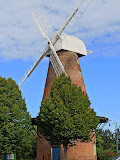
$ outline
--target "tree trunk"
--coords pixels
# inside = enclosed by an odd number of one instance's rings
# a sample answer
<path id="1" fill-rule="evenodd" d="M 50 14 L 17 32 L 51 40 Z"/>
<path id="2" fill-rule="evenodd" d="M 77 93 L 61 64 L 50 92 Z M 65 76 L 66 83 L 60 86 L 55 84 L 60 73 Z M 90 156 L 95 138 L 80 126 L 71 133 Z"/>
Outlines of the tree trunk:
<path id="1" fill-rule="evenodd" d="M 64 149 L 64 160 L 67 160 L 67 146 L 65 145 L 63 145 Z"/>

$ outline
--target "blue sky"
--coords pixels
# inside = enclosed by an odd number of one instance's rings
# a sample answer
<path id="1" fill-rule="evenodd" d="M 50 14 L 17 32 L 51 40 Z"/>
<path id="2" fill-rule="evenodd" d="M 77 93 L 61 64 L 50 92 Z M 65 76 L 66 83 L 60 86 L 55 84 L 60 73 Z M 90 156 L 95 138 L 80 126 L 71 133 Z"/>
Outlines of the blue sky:
<path id="1" fill-rule="evenodd" d="M 93 53 L 89 54 L 85 57 L 79 59 L 87 92 L 91 102 L 91 106 L 97 113 L 97 115 L 104 116 L 108 117 L 111 121 L 112 125 L 115 121 L 120 125 L 120 83 L 119 85 L 120 79 L 120 17 L 119 19 L 120 12 L 119 8 L 120 4 L 120 0 L 96 0 L 98 1 L 93 0 L 89 7 L 80 19 L 76 25 L 70 33 L 70 34 L 79 38 L 84 41 L 87 49 L 93 51 Z M 9 1 L 9 0 L 4 1 L 0 0 L 0 75 L 7 78 L 10 77 L 14 79 L 18 84 L 18 82 L 27 70 L 33 63 L 36 58 L 42 53 L 44 49 L 46 44 L 34 22 L 32 15 L 32 11 L 37 8 L 40 8 L 48 20 L 53 29 L 56 30 L 60 28 L 68 16 L 72 11 L 77 4 L 78 0 L 60 0 L 62 1 L 54 0 L 45 0 L 47 1 L 39 0 L 23 0 L 19 1 L 13 0 Z M 43 94 L 47 72 L 49 60 L 46 58 L 44 58 L 28 79 L 24 83 L 21 88 L 22 94 L 26 101 L 27 107 L 32 117 L 36 117 L 38 113 Z M 111 128 L 114 129 L 114 124 Z"/>

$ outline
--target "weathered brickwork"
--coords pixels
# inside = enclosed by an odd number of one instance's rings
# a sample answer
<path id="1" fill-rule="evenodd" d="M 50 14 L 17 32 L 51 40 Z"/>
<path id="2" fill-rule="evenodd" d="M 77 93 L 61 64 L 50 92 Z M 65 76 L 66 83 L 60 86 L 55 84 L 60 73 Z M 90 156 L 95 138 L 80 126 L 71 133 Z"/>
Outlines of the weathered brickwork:
<path id="1" fill-rule="evenodd" d="M 86 91 L 86 90 L 83 79 L 82 73 L 80 67 L 79 61 L 78 59 L 78 55 L 76 53 L 69 51 L 61 51 L 57 52 L 60 59 L 68 76 L 71 78 L 72 83 L 77 85 L 81 86 L 81 88 L 85 93 Z M 56 77 L 54 70 L 51 64 L 50 62 L 48 70 L 47 78 L 46 82 L 45 87 L 43 98 L 43 100 L 47 98 L 49 96 L 51 88 L 51 84 L 54 80 Z"/>
<path id="2" fill-rule="evenodd" d="M 77 85 L 80 86 L 81 86 L 82 91 L 86 92 L 86 90 L 80 66 L 78 59 L 78 55 L 76 53 L 69 51 L 65 51 L 63 50 L 58 52 L 58 55 L 64 67 L 67 74 L 71 79 L 72 83 Z M 94 136 L 92 141 L 86 143 L 82 143 L 78 141 L 76 141 L 76 145 L 73 147 L 74 146 L 69 147 L 68 151 L 67 152 L 67 160 L 95 160 L 97 159 L 96 154 L 96 137 Z M 43 137 L 40 139 L 38 136 L 37 143 L 37 160 L 52 160 L 52 153 L 51 147 L 47 141 L 46 141 L 42 135 L 39 136 Z M 53 82 L 56 77 L 55 73 L 51 64 L 50 62 L 49 65 L 47 77 L 44 91 L 43 100 L 45 100 L 50 94 L 51 87 L 51 83 Z M 63 148 L 61 145 L 61 160 L 63 160 Z"/>
<path id="3" fill-rule="evenodd" d="M 88 142 L 84 142 L 84 143 L 77 141 L 75 141 L 76 145 L 74 146 L 70 146 L 72 147 L 68 148 L 67 155 L 67 160 L 95 160 L 97 159 L 96 154 L 96 142 L 95 144 L 96 140 L 96 137 L 94 136 L 92 141 Z M 61 155 L 62 159 L 63 160 L 63 155 Z M 61 150 L 63 150 L 63 147 L 61 147 Z"/>
<path id="4" fill-rule="evenodd" d="M 40 133 L 38 137 L 37 135 L 37 160 L 51 160 L 51 146 L 50 145 L 46 140 Z M 38 127 L 37 131 L 39 132 L 40 128 Z"/>

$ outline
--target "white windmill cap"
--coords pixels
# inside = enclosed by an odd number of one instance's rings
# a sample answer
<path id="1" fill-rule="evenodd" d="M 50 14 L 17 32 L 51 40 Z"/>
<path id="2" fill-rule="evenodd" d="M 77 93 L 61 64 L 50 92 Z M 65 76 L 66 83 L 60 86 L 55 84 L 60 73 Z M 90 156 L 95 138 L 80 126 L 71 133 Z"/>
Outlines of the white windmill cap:
<path id="1" fill-rule="evenodd" d="M 57 42 L 56 42 L 54 46 L 56 51 L 65 50 L 72 51 L 78 54 L 78 58 L 79 57 L 87 55 L 87 51 L 85 45 L 81 39 L 80 41 L 80 39 L 73 36 L 67 35 L 62 33 L 60 37 Z M 53 38 L 52 36 L 51 41 L 53 40 L 55 35 L 53 35 Z"/>

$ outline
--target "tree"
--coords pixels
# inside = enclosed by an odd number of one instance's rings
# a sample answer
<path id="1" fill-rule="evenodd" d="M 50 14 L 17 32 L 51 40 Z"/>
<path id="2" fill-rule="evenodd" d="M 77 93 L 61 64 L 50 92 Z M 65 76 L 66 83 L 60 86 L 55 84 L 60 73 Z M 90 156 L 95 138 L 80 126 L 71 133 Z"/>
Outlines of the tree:
<path id="1" fill-rule="evenodd" d="M 97 159 L 99 160 L 103 160 L 104 156 L 104 148 L 103 150 L 104 141 L 101 136 L 101 135 L 98 134 L 96 139 L 96 143 L 97 155 Z"/>
<path id="2" fill-rule="evenodd" d="M 112 133 L 109 129 L 105 129 L 107 130 L 103 130 L 101 133 L 101 136 L 104 141 L 104 147 L 103 145 L 104 149 L 109 150 L 114 150 L 115 152 L 115 146 L 116 148 L 115 142 L 116 144 L 115 135 L 116 134 Z"/>
<path id="3" fill-rule="evenodd" d="M 72 139 L 73 140 L 79 139 L 82 141 L 89 141 L 90 139 L 91 132 L 97 127 L 98 121 L 96 114 L 93 109 L 90 108 L 90 102 L 88 97 L 86 93 L 82 92 L 81 87 L 79 87 L 75 85 L 71 85 L 71 80 L 63 74 L 58 78 L 56 78 L 56 80 L 52 83 L 50 95 L 46 100 L 41 102 L 40 112 L 38 117 L 37 118 L 37 125 L 39 125 L 41 129 L 41 132 L 50 143 L 52 145 L 59 145 L 63 144 L 64 150 L 64 159 L 66 159 L 68 145 L 70 144 Z"/>
<path id="4" fill-rule="evenodd" d="M 104 130 L 99 130 L 98 135 L 97 133 L 96 144 L 97 152 L 98 160 L 107 160 L 112 156 L 115 154 L 115 146 L 116 148 L 115 142 L 116 142 L 114 133 L 113 133 L 108 129 Z"/>
<path id="5" fill-rule="evenodd" d="M 30 131 L 28 130 L 31 129 L 31 116 L 30 118 L 29 112 L 27 112 L 25 101 L 22 97 L 21 92 L 19 89 L 19 88 L 15 81 L 14 81 L 10 78 L 7 79 L 0 77 L 0 155 L 5 155 L 9 154 L 13 152 L 16 152 L 18 160 L 27 156 L 28 155 L 29 155 L 32 150 L 32 141 L 31 143 L 32 136 Z"/>

